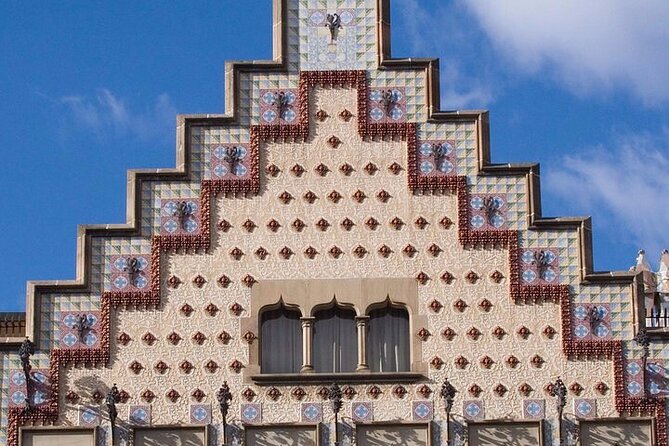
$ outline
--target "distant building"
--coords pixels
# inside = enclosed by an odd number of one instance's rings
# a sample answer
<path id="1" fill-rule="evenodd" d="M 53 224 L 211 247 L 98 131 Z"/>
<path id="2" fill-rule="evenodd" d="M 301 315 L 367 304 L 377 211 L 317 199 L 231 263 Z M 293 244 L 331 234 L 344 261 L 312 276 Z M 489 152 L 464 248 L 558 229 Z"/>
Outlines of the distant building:
<path id="1" fill-rule="evenodd" d="M 496 445 L 667 446 L 666 403 L 668 357 L 665 308 L 669 287 L 667 253 L 655 275 L 641 256 L 634 272 L 593 272 L 590 219 L 542 217 L 538 165 L 491 164 L 487 111 L 440 111 L 438 60 L 390 58 L 390 17 L 388 0 L 275 0 L 273 61 L 229 64 L 226 74 L 228 115 L 183 115 L 178 119 L 177 168 L 130 174 L 128 225 L 83 226 L 79 234 L 77 280 L 29 283 L 26 315 L 0 315 L 0 443 L 11 445 L 136 445 L 361 446 Z"/>
<path id="2" fill-rule="evenodd" d="M 660 254 L 659 267 L 657 273 L 653 271 L 646 257 L 645 251 L 640 250 L 637 259 L 636 265 L 630 269 L 637 273 L 641 273 L 643 281 L 644 297 L 644 308 L 645 324 L 648 329 L 663 331 L 669 329 L 669 251 L 665 250 Z"/>

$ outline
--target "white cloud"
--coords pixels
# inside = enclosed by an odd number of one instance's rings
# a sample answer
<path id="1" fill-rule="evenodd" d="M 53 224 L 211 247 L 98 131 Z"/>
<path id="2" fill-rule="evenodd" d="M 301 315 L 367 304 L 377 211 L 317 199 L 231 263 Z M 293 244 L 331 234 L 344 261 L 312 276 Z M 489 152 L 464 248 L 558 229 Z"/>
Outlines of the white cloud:
<path id="1" fill-rule="evenodd" d="M 583 152 L 574 156 L 565 156 L 560 164 L 553 163 L 544 178 L 547 192 L 567 204 L 571 209 L 583 213 L 593 212 L 596 222 L 606 222 L 606 229 L 615 240 L 645 248 L 651 256 L 658 255 L 662 249 L 669 247 L 669 232 L 666 227 L 669 219 L 669 130 L 660 136 L 632 135 L 617 138 L 615 142 L 607 147 L 601 146 Z"/>
<path id="2" fill-rule="evenodd" d="M 115 95 L 107 89 L 100 89 L 94 97 L 78 96 L 70 96 L 62 97 L 59 102 L 65 105 L 69 111 L 72 126 L 93 132 L 99 137 L 113 136 L 118 137 L 132 136 L 144 141 L 171 135 L 169 129 L 173 127 L 177 111 L 169 96 L 165 94 L 159 95 L 152 106 L 142 111 L 133 110 L 127 105 L 125 100 Z"/>
<path id="3" fill-rule="evenodd" d="M 629 92 L 648 105 L 659 105 L 669 100 L 669 6 L 666 0 L 631 1 L 627 0 L 508 0 L 502 1 L 460 0 L 461 5 L 471 11 L 495 46 L 517 67 L 529 74 L 554 77 L 574 92 L 591 94 L 618 89 Z"/>

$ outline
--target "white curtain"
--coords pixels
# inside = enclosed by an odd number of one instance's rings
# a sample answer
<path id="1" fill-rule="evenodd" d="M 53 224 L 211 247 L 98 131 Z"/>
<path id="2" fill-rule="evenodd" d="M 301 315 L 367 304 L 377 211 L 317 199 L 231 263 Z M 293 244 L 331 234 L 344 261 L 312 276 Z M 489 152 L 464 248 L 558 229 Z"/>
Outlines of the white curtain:
<path id="1" fill-rule="evenodd" d="M 261 319 L 261 373 L 299 373 L 302 365 L 302 330 L 299 312 L 286 309 L 282 306 L 278 309 L 263 312 Z"/>
<path id="2" fill-rule="evenodd" d="M 320 311 L 316 313 L 313 331 L 313 360 L 314 370 L 319 373 L 354 372 L 357 366 L 357 341 L 355 315 L 355 311 L 335 307 L 330 309 Z"/>
<path id="3" fill-rule="evenodd" d="M 401 372 L 410 371 L 410 347 L 409 318 L 406 310 L 388 306 L 381 309 L 371 311 L 367 337 L 367 362 L 372 372 Z"/>

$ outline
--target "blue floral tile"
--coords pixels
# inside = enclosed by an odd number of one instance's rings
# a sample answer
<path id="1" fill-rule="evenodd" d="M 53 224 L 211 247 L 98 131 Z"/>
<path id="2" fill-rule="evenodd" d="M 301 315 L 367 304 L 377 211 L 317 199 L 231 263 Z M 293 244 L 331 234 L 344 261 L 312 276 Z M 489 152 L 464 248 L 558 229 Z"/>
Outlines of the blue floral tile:
<path id="1" fill-rule="evenodd" d="M 213 180 L 222 180 L 233 179 L 235 180 L 247 178 L 250 171 L 250 162 L 249 149 L 247 144 L 232 144 L 228 145 L 213 145 L 211 151 L 211 165 L 210 178 Z"/>
<path id="2" fill-rule="evenodd" d="M 252 424 L 256 424 L 261 422 L 262 416 L 261 409 L 261 405 L 256 403 L 247 403 L 241 405 L 241 418 L 242 422 Z"/>
<path id="3" fill-rule="evenodd" d="M 629 396 L 636 397 L 642 396 L 641 394 L 644 388 L 644 375 L 642 372 L 642 364 L 641 360 L 628 360 L 628 361 L 625 367 L 625 376 L 626 390 Z"/>
<path id="4" fill-rule="evenodd" d="M 468 420 L 473 421 L 478 421 L 483 420 L 485 415 L 484 408 L 484 404 L 483 400 L 465 400 L 463 403 L 463 417 Z"/>
<path id="5" fill-rule="evenodd" d="M 30 374 L 33 383 L 32 400 L 32 404 L 37 407 L 43 405 L 49 401 L 51 394 L 51 387 L 49 379 L 48 370 L 44 369 L 31 369 Z M 10 379 L 8 393 L 9 397 L 8 404 L 9 407 L 24 407 L 27 395 L 25 378 L 23 370 L 15 369 L 9 371 Z"/>
<path id="6" fill-rule="evenodd" d="M 385 89 L 371 89 L 369 93 L 368 106 L 368 115 L 372 123 L 391 123 L 406 122 L 406 104 L 405 91 L 403 87 L 394 87 Z"/>
<path id="7" fill-rule="evenodd" d="M 85 348 L 97 348 L 99 343 L 100 311 L 89 311 L 80 313 L 74 312 L 62 312 L 60 318 L 61 322 L 59 347 L 62 349 Z M 86 327 L 81 338 L 76 327 L 81 316 L 85 317 L 85 321 Z"/>
<path id="8" fill-rule="evenodd" d="M 150 254 L 140 254 L 129 256 L 111 256 L 111 291 L 142 291 L 147 290 L 151 283 L 150 264 Z"/>
<path id="9" fill-rule="evenodd" d="M 419 173 L 424 176 L 448 176 L 457 174 L 456 149 L 456 142 L 452 140 L 425 140 L 417 142 L 417 153 L 416 160 Z"/>
<path id="10" fill-rule="evenodd" d="M 211 411 L 211 404 L 190 404 L 190 420 L 192 424 L 210 424 L 212 416 Z"/>
<path id="11" fill-rule="evenodd" d="M 611 313 L 609 304 L 599 304 L 595 305 L 577 305 L 574 309 L 572 315 L 573 333 L 579 340 L 592 341 L 610 340 L 612 336 L 611 323 Z M 596 320 L 592 320 L 591 313 L 596 314 Z"/>
<path id="12" fill-rule="evenodd" d="M 281 90 L 260 90 L 260 123 L 264 125 L 275 125 L 298 124 L 300 107 L 298 90 L 294 89 L 283 89 Z"/>
<path id="13" fill-rule="evenodd" d="M 322 403 L 314 403 L 308 402 L 301 404 L 301 421 L 305 423 L 320 423 L 322 420 Z"/>
<path id="14" fill-rule="evenodd" d="M 597 411 L 596 400 L 592 399 L 574 399 L 574 411 L 575 415 L 579 418 L 595 418 L 597 415 Z"/>
<path id="15" fill-rule="evenodd" d="M 99 409 L 94 407 L 86 406 L 79 406 L 79 426 L 94 426 L 100 424 L 100 418 Z"/>
<path id="16" fill-rule="evenodd" d="M 200 230 L 199 222 L 200 220 L 200 211 L 199 200 L 193 199 L 177 200 L 179 199 L 163 199 L 161 202 L 161 224 L 160 233 L 164 235 L 191 235 L 198 234 Z"/>
<path id="17" fill-rule="evenodd" d="M 414 421 L 430 421 L 433 417 L 433 403 L 430 401 L 414 401 L 412 405 L 412 417 Z"/>
<path id="18" fill-rule="evenodd" d="M 304 11 L 307 28 L 303 30 L 304 34 L 302 45 L 302 53 L 301 58 L 302 68 L 307 70 L 342 69 L 360 68 L 360 63 L 357 59 L 360 48 L 360 41 L 364 38 L 365 26 L 359 17 L 364 17 L 364 9 L 345 8 L 336 10 L 322 9 L 309 9 Z M 327 25 L 327 14 L 337 14 L 339 26 L 333 35 Z"/>
<path id="19" fill-rule="evenodd" d="M 647 363 L 646 367 L 648 382 L 648 390 L 653 397 L 663 397 L 669 395 L 669 389 L 667 380 L 667 376 L 669 376 L 669 370 L 664 365 L 664 361 L 655 358 Z"/>
<path id="20" fill-rule="evenodd" d="M 550 284 L 557 285 L 559 282 L 559 259 L 557 250 L 546 248 L 536 248 L 534 249 L 523 249 L 520 256 L 521 264 L 521 280 L 528 285 L 541 285 Z"/>
<path id="21" fill-rule="evenodd" d="M 134 405 L 128 407 L 128 419 L 130 423 L 138 425 L 149 425 L 151 421 L 151 406 L 147 405 Z"/>
<path id="22" fill-rule="evenodd" d="M 470 198 L 469 207 L 471 229 L 478 230 L 503 229 L 507 229 L 507 215 L 508 207 L 506 194 L 497 194 L 491 195 L 473 194 Z"/>
<path id="23" fill-rule="evenodd" d="M 373 410 L 371 402 L 358 402 L 352 404 L 352 417 L 355 422 L 371 422 L 373 419 Z"/>
<path id="24" fill-rule="evenodd" d="M 545 412 L 545 400 L 541 399 L 527 399 L 523 401 L 523 417 L 530 419 L 540 419 L 544 418 Z"/>

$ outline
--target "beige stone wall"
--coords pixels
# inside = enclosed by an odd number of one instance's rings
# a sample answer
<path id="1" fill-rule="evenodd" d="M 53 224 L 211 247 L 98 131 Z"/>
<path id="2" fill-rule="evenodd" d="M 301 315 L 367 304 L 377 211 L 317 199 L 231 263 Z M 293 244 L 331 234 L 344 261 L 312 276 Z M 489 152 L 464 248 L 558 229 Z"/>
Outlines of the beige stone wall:
<path id="1" fill-rule="evenodd" d="M 400 141 L 362 141 L 356 132 L 355 119 L 346 122 L 336 117 L 343 108 L 356 113 L 356 92 L 352 89 L 316 89 L 311 111 L 324 109 L 330 117 L 322 123 L 312 120 L 312 135 L 306 143 L 269 143 L 262 146 L 261 167 L 274 162 L 282 171 L 276 178 L 263 176 L 262 193 L 252 198 L 219 196 L 212 209 L 212 228 L 224 217 L 233 227 L 227 232 L 214 230 L 211 252 L 165 255 L 162 282 L 174 274 L 185 282 L 175 289 L 162 287 L 163 303 L 161 309 L 148 311 L 119 311 L 112 316 L 112 341 L 121 331 L 133 338 L 127 347 L 112 342 L 112 365 L 106 369 L 69 368 L 64 374 L 61 398 L 71 389 L 85 396 L 102 385 L 115 382 L 132 396 L 129 405 L 144 404 L 139 395 L 148 388 L 158 396 L 152 403 L 152 423 L 159 424 L 189 423 L 190 394 L 200 388 L 206 395 L 204 402 L 215 406 L 215 392 L 224 380 L 228 382 L 234 395 L 230 419 L 238 422 L 242 391 L 248 386 L 258 395 L 253 401 L 262 404 L 262 418 L 265 423 L 299 423 L 300 403 L 290 396 L 293 386 L 279 386 L 282 396 L 274 402 L 266 394 L 266 388 L 243 382 L 243 373 L 234 373 L 228 366 L 234 359 L 249 367 L 249 346 L 242 338 L 242 324 L 252 316 L 252 291 L 240 281 L 247 273 L 258 281 L 379 278 L 414 278 L 423 270 L 431 279 L 424 285 L 418 285 L 417 315 L 422 317 L 431 335 L 422 345 L 422 362 L 428 364 L 436 355 L 446 363 L 439 369 L 429 368 L 426 382 L 435 393 L 446 376 L 459 390 L 453 412 L 460 417 L 463 399 L 472 399 L 466 390 L 475 383 L 482 388 L 486 418 L 522 418 L 522 397 L 516 389 L 520 383 L 528 383 L 533 390 L 529 398 L 549 399 L 542 389 L 557 376 L 566 376 L 569 382 L 578 381 L 585 389 L 580 397 L 596 398 L 599 415 L 614 415 L 612 395 L 596 395 L 592 387 L 600 380 L 613 387 L 612 366 L 608 360 L 567 361 L 560 349 L 560 333 L 550 340 L 541 333 L 547 325 L 560 330 L 559 309 L 555 304 L 517 305 L 510 300 L 506 278 L 498 284 L 489 278 L 496 269 L 508 278 L 508 251 L 495 248 L 463 249 L 458 241 L 456 227 L 446 230 L 438 222 L 445 216 L 457 221 L 456 197 L 437 194 L 415 195 L 408 190 L 405 171 L 395 176 L 386 168 L 394 161 L 407 168 L 406 144 Z M 392 385 L 379 385 L 383 392 L 376 401 L 366 394 L 367 385 L 357 384 L 355 401 L 374 401 L 374 420 L 411 420 L 411 401 L 424 399 L 415 392 L 419 385 L 408 385 L 409 395 L 400 400 L 392 394 Z M 65 404 L 62 423 L 77 424 L 77 407 Z M 317 385 L 302 385 L 307 394 L 303 401 L 320 401 Z M 324 140 L 335 134 L 344 142 L 337 149 L 330 148 Z M 233 336 L 231 343 L 224 345 L 215 338 L 223 329 Z M 313 169 L 322 162 L 332 170 L 324 178 L 316 174 Z M 184 339 L 174 347 L 165 338 L 174 330 Z M 148 347 L 140 338 L 149 331 L 159 339 Z M 462 355 L 470 362 L 463 370 L 455 367 L 453 360 Z M 387 259 L 376 252 L 383 243 L 392 248 L 392 253 Z M 170 366 L 165 374 L 158 373 L 152 366 L 162 360 Z M 445 306 L 438 314 L 427 307 L 434 298 Z M 521 361 L 515 369 L 508 367 L 504 360 L 511 354 Z M 308 225 L 299 233 L 290 226 L 297 217 Z M 434 258 L 426 249 L 435 242 L 444 251 Z M 374 196 L 383 188 L 392 196 L 385 204 Z M 323 217 L 332 225 L 323 233 L 314 223 Z M 360 260 L 351 252 L 360 244 L 369 252 Z M 448 326 L 457 334 L 450 342 L 439 334 Z M 277 197 L 286 190 L 296 199 L 285 205 Z M 203 309 L 212 302 L 222 311 L 211 317 Z M 173 404 L 164 395 L 172 388 L 182 396 Z M 298 162 L 307 171 L 299 178 L 289 169 Z M 280 222 L 281 228 L 275 233 L 265 227 L 271 218 Z M 540 368 L 532 367 L 529 359 L 539 354 L 545 361 Z M 381 223 L 374 231 L 365 226 L 365 221 L 372 216 Z M 198 330 L 207 337 L 202 346 L 190 339 Z M 237 246 L 245 253 L 241 260 L 234 260 L 229 252 Z M 484 297 L 494 304 L 488 313 L 477 305 Z M 224 273 L 233 281 L 224 289 L 216 281 Z M 196 310 L 187 318 L 179 310 L 186 302 Z M 238 318 L 228 308 L 238 302 L 245 310 Z M 203 366 L 212 359 L 221 367 L 211 374 Z M 360 204 L 350 197 L 359 189 L 368 197 Z M 456 278 L 450 285 L 438 278 L 447 270 Z M 508 333 L 500 340 L 490 333 L 498 325 Z M 337 260 L 327 251 L 336 244 L 344 254 Z M 402 252 L 407 243 L 419 250 L 412 258 Z M 128 369 L 134 360 L 145 367 L 138 375 Z M 338 170 L 346 162 L 355 168 L 348 177 Z M 295 254 L 285 260 L 278 252 L 287 245 Z M 423 229 L 417 228 L 413 221 L 422 216 L 430 223 Z M 347 217 L 356 224 L 349 232 L 339 225 Z M 190 281 L 199 274 L 207 280 L 201 289 Z M 187 359 L 195 368 L 186 374 L 178 366 Z M 312 245 L 319 253 L 312 261 L 303 252 Z M 444 420 L 439 399 L 435 401 L 435 419 Z M 318 197 L 312 205 L 301 197 L 310 190 Z M 398 216 L 405 224 L 398 231 L 388 222 Z M 249 218 L 258 226 L 250 233 L 241 226 Z M 270 255 L 262 261 L 253 253 L 262 246 Z M 464 277 L 471 270 L 481 277 L 472 285 Z M 469 306 L 461 313 L 452 306 L 460 298 Z M 380 169 L 372 176 L 363 167 L 371 161 Z M 478 363 L 486 355 L 494 361 L 489 370 Z M 482 333 L 476 341 L 466 334 L 473 326 Z M 516 332 L 523 325 L 532 333 L 524 340 Z M 500 383 L 509 390 L 501 397 L 492 391 Z M 337 204 L 327 198 L 333 190 L 343 195 Z M 547 417 L 555 416 L 552 402 L 546 401 Z M 350 415 L 351 401 L 346 401 L 342 412 Z M 215 424 L 221 422 L 217 410 L 212 411 Z M 325 420 L 330 420 L 329 408 L 325 407 Z M 412 326 L 412 337 L 422 327 Z M 125 417 L 124 404 L 119 411 Z"/>

